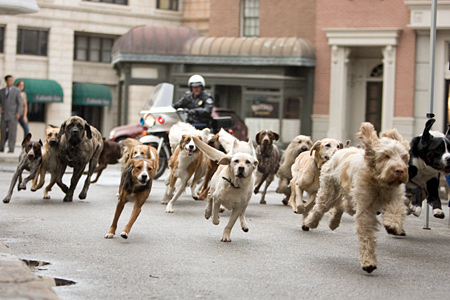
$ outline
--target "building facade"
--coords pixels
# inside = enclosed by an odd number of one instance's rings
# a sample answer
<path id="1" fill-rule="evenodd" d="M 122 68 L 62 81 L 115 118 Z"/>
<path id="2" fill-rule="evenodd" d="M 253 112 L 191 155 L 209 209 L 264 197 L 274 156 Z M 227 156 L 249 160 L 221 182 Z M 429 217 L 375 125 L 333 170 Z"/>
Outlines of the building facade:
<path id="1" fill-rule="evenodd" d="M 249 138 L 260 130 L 269 128 L 281 133 L 283 143 L 298 134 L 311 135 L 314 140 L 327 136 L 357 142 L 354 135 L 362 121 L 371 121 L 379 131 L 396 127 L 408 139 L 421 133 L 429 108 L 429 34 L 431 1 L 406 0 L 337 0 L 333 1 L 281 0 L 276 2 L 265 0 L 151 0 L 37 0 L 41 10 L 35 14 L 2 17 L 0 24 L 0 69 L 4 75 L 12 74 L 17 78 L 51 80 L 61 87 L 62 102 L 58 97 L 31 98 L 33 134 L 40 135 L 48 124 L 58 125 L 72 114 L 82 115 L 101 130 L 105 136 L 113 126 L 138 122 L 138 114 L 156 84 L 168 81 L 176 85 L 176 98 L 186 90 L 188 76 L 198 73 L 205 76 L 208 90 L 213 94 L 217 105 L 233 108 L 245 121 L 250 130 Z M 439 0 L 438 4 L 434 110 L 437 121 L 434 130 L 445 131 L 450 118 L 449 101 L 450 1 Z"/>
<path id="2" fill-rule="evenodd" d="M 46 92 L 46 86 L 55 83 L 61 87 L 62 101 L 53 101 L 59 97 L 35 97 L 28 99 L 30 103 L 30 128 L 34 136 L 43 138 L 45 129 L 49 124 L 58 125 L 73 114 L 81 115 L 94 125 L 99 128 L 104 136 L 108 136 L 110 129 L 118 124 L 118 108 L 117 104 L 118 76 L 111 64 L 111 51 L 114 41 L 135 26 L 157 24 L 165 26 L 178 26 L 184 23 L 205 32 L 205 18 L 200 18 L 197 13 L 208 14 L 208 1 L 198 0 L 183 1 L 143 0 L 37 0 L 40 9 L 38 13 L 22 15 L 4 15 L 0 21 L 0 70 L 2 75 L 12 74 L 16 78 L 27 78 L 25 91 L 34 95 L 36 91 L 28 90 L 33 86 L 45 89 L 36 92 Z M 133 101 L 143 105 L 148 95 L 138 95 Z M 36 84 L 35 79 L 50 80 L 47 84 Z M 184 9 L 187 10 L 188 18 L 184 19 Z M 22 132 L 18 131 L 20 142 Z M 5 84 L 3 79 L 1 85 Z"/>

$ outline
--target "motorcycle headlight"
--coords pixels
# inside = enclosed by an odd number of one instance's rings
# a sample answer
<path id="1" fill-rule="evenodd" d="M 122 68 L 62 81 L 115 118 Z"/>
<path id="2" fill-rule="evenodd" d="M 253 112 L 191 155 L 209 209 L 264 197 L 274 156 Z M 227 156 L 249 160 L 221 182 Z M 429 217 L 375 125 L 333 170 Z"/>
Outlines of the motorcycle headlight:
<path id="1" fill-rule="evenodd" d="M 155 125 L 155 120 L 154 116 L 150 114 L 146 114 L 145 116 L 144 114 L 143 121 L 144 119 L 144 124 L 149 127 L 151 127 Z"/>

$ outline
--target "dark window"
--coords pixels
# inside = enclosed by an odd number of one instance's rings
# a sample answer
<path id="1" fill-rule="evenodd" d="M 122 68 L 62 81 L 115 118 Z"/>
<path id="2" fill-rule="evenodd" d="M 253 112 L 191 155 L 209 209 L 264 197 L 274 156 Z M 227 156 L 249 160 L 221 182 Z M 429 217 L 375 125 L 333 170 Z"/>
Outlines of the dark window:
<path id="1" fill-rule="evenodd" d="M 113 38 L 108 38 L 93 36 L 80 35 L 76 35 L 75 40 L 74 59 L 80 61 L 105 62 L 111 62 L 111 52 L 114 40 Z"/>
<path id="2" fill-rule="evenodd" d="M 5 27 L 0 27 L 0 53 L 3 53 L 4 51 L 4 41 L 5 31 Z"/>
<path id="3" fill-rule="evenodd" d="M 244 37 L 255 37 L 259 36 L 259 0 L 244 0 L 243 3 L 242 24 L 243 28 L 242 29 L 242 33 Z"/>
<path id="4" fill-rule="evenodd" d="M 128 0 L 85 0 L 83 1 L 93 2 L 97 2 L 108 3 L 117 4 L 126 5 L 128 4 Z"/>
<path id="5" fill-rule="evenodd" d="M 17 47 L 17 54 L 38 55 L 43 56 L 47 56 L 48 34 L 48 30 L 38 30 L 18 28 Z"/>
<path id="6" fill-rule="evenodd" d="M 178 9 L 178 0 L 157 0 L 157 8 L 160 9 L 177 11 Z"/>
<path id="7" fill-rule="evenodd" d="M 43 103 L 36 103 L 28 102 L 28 114 L 27 114 L 29 122 L 45 122 L 45 104 Z"/>

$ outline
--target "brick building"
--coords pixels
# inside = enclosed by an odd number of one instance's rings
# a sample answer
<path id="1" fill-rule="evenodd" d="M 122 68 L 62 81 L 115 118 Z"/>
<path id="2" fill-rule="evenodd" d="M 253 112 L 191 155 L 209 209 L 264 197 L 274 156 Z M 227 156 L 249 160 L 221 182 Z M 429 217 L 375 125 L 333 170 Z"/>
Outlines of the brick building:
<path id="1" fill-rule="evenodd" d="M 233 108 L 244 118 L 250 129 L 250 137 L 259 130 L 269 128 L 280 132 L 284 143 L 299 133 L 311 135 L 314 140 L 327 136 L 355 140 L 354 134 L 362 121 L 369 120 L 380 130 L 396 127 L 407 139 L 421 133 L 429 107 L 428 78 L 430 1 L 378 0 L 316 0 L 282 0 L 275 2 L 267 0 L 165 0 L 75 0 L 37 0 L 40 10 L 36 15 L 4 16 L 0 22 L 0 71 L 23 78 L 53 80 L 62 87 L 63 103 L 35 103 L 37 120 L 31 125 L 38 132 L 43 132 L 47 124 L 58 124 L 73 113 L 81 114 L 101 129 L 104 135 L 115 125 L 137 122 L 139 110 L 156 84 L 166 81 L 175 84 L 177 96 L 186 90 L 187 77 L 198 72 L 206 77 L 208 90 L 213 94 L 218 105 Z M 450 82 L 449 59 L 449 1 L 438 1 L 435 100 L 436 130 L 444 131 L 449 119 L 449 86 Z M 101 85 L 109 90 L 109 100 L 88 102 L 74 87 L 86 83 Z M 40 42 L 44 41 L 40 48 L 24 47 L 30 34 Z M 138 48 L 143 45 L 173 45 L 173 36 L 180 47 Z M 184 41 L 177 38 L 185 29 L 191 33 Z M 141 40 L 132 40 L 142 33 Z M 46 53 L 39 53 L 40 49 L 46 49 Z"/>

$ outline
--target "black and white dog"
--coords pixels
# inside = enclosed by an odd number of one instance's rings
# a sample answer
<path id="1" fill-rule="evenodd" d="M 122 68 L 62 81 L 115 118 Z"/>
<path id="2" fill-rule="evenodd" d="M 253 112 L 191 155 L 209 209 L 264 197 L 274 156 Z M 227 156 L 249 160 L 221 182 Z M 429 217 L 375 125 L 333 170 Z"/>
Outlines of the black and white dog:
<path id="1" fill-rule="evenodd" d="M 421 214 L 422 201 L 426 198 L 428 203 L 432 206 L 434 217 L 443 219 L 446 216 L 442 210 L 439 194 L 439 179 L 440 173 L 446 174 L 450 174 L 450 134 L 448 130 L 446 135 L 434 131 L 430 132 L 431 127 L 435 123 L 435 119 L 429 119 L 426 123 L 425 128 L 422 135 L 414 137 L 410 143 L 410 158 L 408 171 L 409 175 L 409 180 L 406 186 L 406 195 L 411 201 L 411 208 L 412 212 L 416 217 Z"/>

